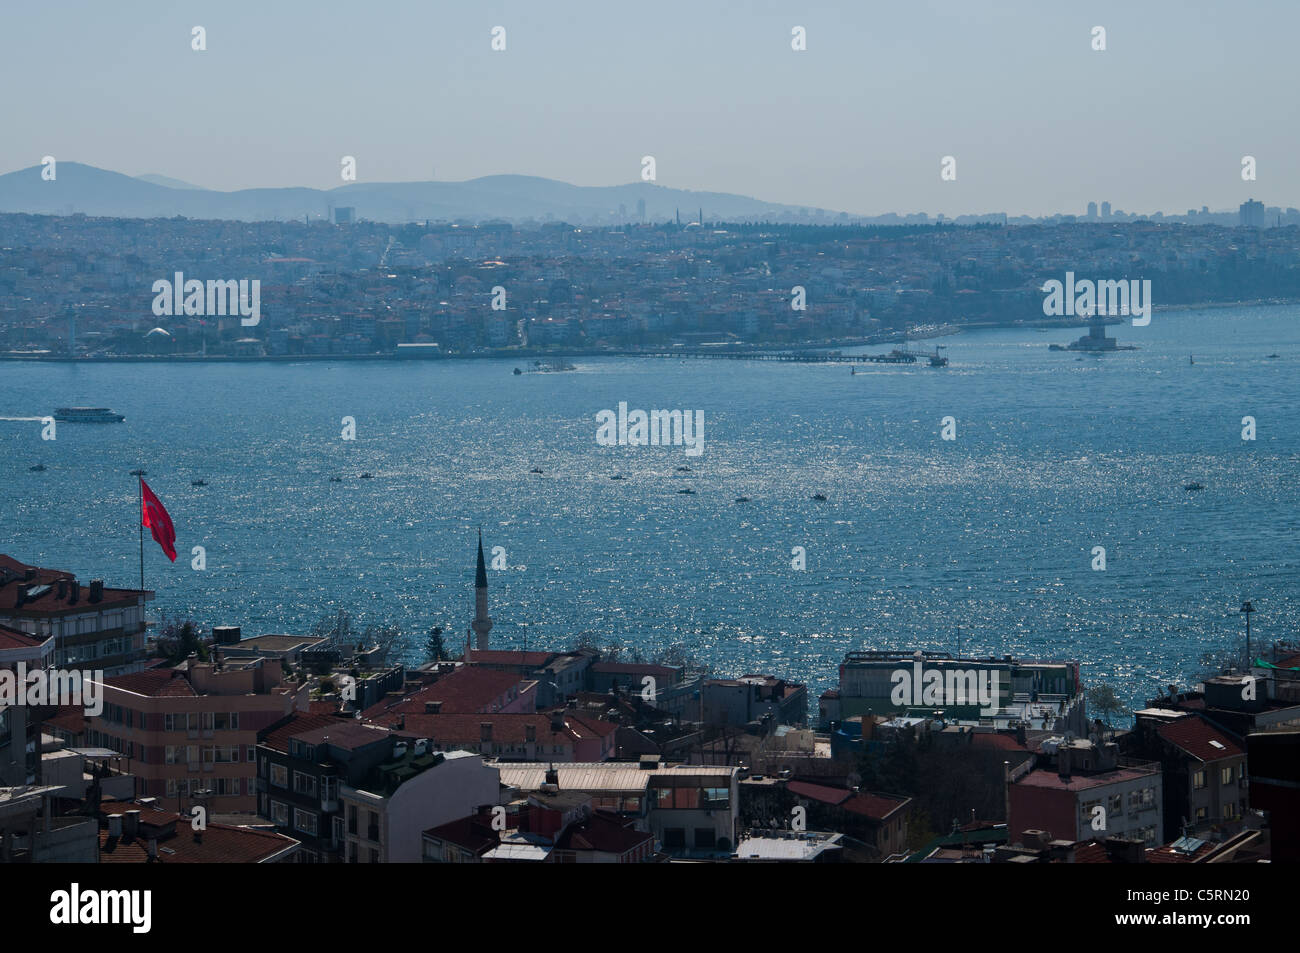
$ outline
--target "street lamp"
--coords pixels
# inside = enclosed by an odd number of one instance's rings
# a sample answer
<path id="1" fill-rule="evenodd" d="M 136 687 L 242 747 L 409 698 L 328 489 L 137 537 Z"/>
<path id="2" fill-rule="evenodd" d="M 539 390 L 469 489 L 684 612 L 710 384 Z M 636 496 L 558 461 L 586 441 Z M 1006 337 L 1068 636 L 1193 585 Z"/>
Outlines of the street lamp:
<path id="1" fill-rule="evenodd" d="M 1250 647 L 1250 614 L 1256 611 L 1253 607 L 1251 601 L 1244 601 L 1239 612 L 1245 615 L 1246 623 L 1246 658 L 1248 669 L 1252 663 Z"/>

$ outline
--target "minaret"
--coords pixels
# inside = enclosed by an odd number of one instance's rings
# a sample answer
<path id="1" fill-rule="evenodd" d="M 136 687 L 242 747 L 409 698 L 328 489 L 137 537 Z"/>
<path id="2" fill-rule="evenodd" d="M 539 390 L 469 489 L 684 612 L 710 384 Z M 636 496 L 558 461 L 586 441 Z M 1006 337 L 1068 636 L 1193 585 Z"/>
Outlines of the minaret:
<path id="1" fill-rule="evenodd" d="M 470 627 L 476 638 L 476 649 L 481 651 L 489 649 L 489 634 L 494 622 L 488 615 L 487 588 L 487 578 L 480 528 L 479 532 L 475 584 L 475 615 Z"/>

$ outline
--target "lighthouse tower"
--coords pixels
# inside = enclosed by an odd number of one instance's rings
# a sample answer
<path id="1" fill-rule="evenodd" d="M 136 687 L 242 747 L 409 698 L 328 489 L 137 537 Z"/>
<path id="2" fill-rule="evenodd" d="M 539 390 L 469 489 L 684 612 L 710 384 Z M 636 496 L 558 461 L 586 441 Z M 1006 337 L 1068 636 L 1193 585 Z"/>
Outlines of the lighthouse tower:
<path id="1" fill-rule="evenodd" d="M 481 533 L 480 529 L 478 539 L 477 562 L 475 580 L 475 613 L 469 629 L 475 637 L 475 646 L 477 650 L 487 650 L 489 646 L 489 634 L 494 623 L 488 614 L 487 580 Z"/>

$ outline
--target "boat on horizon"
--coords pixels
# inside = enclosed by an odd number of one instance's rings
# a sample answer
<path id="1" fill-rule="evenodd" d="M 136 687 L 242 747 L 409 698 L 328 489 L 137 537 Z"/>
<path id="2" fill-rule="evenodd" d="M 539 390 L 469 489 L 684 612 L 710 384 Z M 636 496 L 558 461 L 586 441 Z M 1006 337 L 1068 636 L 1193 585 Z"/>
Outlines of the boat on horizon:
<path id="1" fill-rule="evenodd" d="M 120 422 L 125 421 L 125 416 L 114 412 L 107 408 L 101 407 L 61 407 L 54 412 L 53 417 L 56 421 L 97 423 Z"/>
<path id="2" fill-rule="evenodd" d="M 39 464 L 29 467 L 29 471 L 34 472 L 43 472 L 47 470 L 47 467 L 43 464 Z"/>

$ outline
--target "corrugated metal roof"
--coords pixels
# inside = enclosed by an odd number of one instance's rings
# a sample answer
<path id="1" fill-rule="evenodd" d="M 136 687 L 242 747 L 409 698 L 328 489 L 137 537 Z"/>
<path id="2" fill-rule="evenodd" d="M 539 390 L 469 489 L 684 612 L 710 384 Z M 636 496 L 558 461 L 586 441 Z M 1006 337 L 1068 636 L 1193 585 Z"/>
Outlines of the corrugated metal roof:
<path id="1" fill-rule="evenodd" d="M 555 765 L 560 790 L 636 792 L 645 791 L 649 779 L 660 777 L 687 777 L 691 776 L 729 778 L 738 770 L 734 767 L 689 765 L 662 767 L 657 770 L 643 770 L 638 763 L 572 763 Z M 524 791 L 537 791 L 546 782 L 547 764 L 516 764 L 498 764 L 502 783 Z"/>

